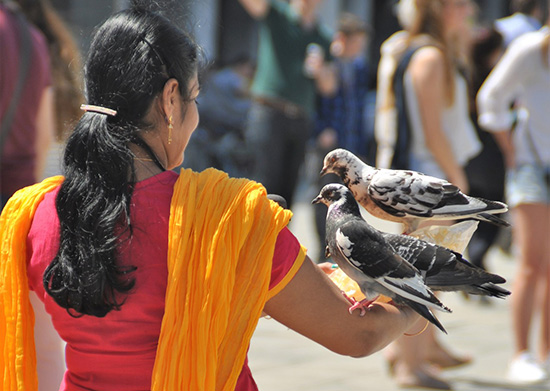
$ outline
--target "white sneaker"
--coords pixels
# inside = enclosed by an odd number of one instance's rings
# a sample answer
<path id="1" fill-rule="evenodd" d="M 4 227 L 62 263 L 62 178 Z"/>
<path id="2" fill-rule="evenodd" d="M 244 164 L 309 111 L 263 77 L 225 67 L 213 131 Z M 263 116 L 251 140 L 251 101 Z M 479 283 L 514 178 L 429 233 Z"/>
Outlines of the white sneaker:
<path id="1" fill-rule="evenodd" d="M 540 363 L 539 364 L 530 353 L 526 352 L 521 354 L 512 360 L 509 366 L 507 376 L 508 380 L 514 383 L 525 384 L 536 383 L 541 382 L 547 379 L 547 374 Z"/>

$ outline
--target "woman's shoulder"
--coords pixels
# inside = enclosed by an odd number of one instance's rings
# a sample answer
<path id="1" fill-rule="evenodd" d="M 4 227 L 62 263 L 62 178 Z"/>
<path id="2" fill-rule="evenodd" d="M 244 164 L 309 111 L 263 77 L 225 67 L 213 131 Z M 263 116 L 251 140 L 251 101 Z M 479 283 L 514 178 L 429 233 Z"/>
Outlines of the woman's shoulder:
<path id="1" fill-rule="evenodd" d="M 445 68 L 445 55 L 439 47 L 432 45 L 428 45 L 417 48 L 411 58 L 409 69 L 412 72 L 417 74 L 419 72 L 434 76 L 438 71 L 443 71 Z"/>

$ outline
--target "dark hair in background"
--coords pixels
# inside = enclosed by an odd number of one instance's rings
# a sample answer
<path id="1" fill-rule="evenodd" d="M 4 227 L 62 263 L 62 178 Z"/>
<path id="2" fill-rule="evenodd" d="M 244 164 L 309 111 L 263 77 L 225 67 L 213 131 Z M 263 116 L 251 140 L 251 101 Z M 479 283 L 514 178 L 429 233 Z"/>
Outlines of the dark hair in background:
<path id="1" fill-rule="evenodd" d="M 537 8 L 542 8 L 543 4 L 541 0 L 512 0 L 510 5 L 510 9 L 512 13 L 518 12 L 529 15 L 533 13 Z"/>
<path id="2" fill-rule="evenodd" d="M 60 245 L 57 255 L 45 271 L 43 282 L 46 290 L 59 305 L 67 309 L 71 315 L 86 314 L 101 317 L 114 309 L 118 310 L 124 301 L 124 295 L 136 284 L 131 272 L 136 268 L 118 265 L 118 249 L 121 243 L 131 237 L 130 203 L 135 181 L 133 161 L 134 156 L 128 145 L 133 142 L 152 153 L 140 137 L 141 132 L 151 128 L 154 124 L 146 123 L 145 118 L 155 98 L 162 90 L 167 80 L 171 78 L 177 79 L 183 100 L 189 99 L 188 85 L 198 68 L 198 47 L 187 34 L 159 14 L 135 7 L 118 13 L 109 18 L 96 32 L 91 45 L 85 68 L 86 95 L 88 103 L 116 110 L 116 117 L 85 111 L 68 140 L 64 157 L 64 181 L 55 202 L 60 222 Z"/>
<path id="3" fill-rule="evenodd" d="M 471 61 L 473 65 L 472 76 L 472 91 L 475 95 L 495 65 L 490 63 L 491 59 L 495 52 L 503 50 L 503 36 L 492 26 L 481 26 L 476 32 L 471 47 Z"/>

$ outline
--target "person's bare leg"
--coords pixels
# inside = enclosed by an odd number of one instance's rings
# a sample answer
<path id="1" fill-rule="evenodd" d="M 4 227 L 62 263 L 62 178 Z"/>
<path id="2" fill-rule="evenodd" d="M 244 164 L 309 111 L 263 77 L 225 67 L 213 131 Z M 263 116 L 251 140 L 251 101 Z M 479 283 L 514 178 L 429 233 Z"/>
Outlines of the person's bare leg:
<path id="1" fill-rule="evenodd" d="M 546 272 L 541 274 L 543 280 L 538 283 L 543 283 L 544 289 L 542 290 L 543 295 L 540 301 L 542 306 L 541 313 L 541 318 L 542 322 L 541 327 L 541 341 L 540 352 L 543 362 L 546 361 L 547 369 L 550 372 L 550 241 L 546 239 L 546 248 L 544 251 L 545 256 L 544 261 L 544 267 L 546 268 Z M 546 226 L 543 231 L 547 233 L 550 232 L 550 206 L 546 206 Z"/>
<path id="2" fill-rule="evenodd" d="M 546 227 L 545 214 L 546 206 L 539 204 L 523 204 L 516 207 L 514 211 L 514 237 L 518 246 L 519 254 L 519 262 L 512 290 L 511 300 L 512 308 L 512 322 L 514 334 L 514 352 L 516 356 L 529 349 L 529 336 L 536 298 L 536 287 L 539 277 L 543 271 L 543 264 L 545 243 L 548 241 Z"/>
<path id="3" fill-rule="evenodd" d="M 438 378 L 436 370 L 426 362 L 426 346 L 432 338 L 430 329 L 434 330 L 432 325 L 422 332 L 426 326 L 426 320 L 421 319 L 406 333 L 414 336 L 404 335 L 395 341 L 392 345 L 389 360 L 396 382 L 401 386 L 418 386 L 437 389 L 450 389 L 449 384 L 443 380 Z M 420 332 L 420 335 L 414 335 Z"/>

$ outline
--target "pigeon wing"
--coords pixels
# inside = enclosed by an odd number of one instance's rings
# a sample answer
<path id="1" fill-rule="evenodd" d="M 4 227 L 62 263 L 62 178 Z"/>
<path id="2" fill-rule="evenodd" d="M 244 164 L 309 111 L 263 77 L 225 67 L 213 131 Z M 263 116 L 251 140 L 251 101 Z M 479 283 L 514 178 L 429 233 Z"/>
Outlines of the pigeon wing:
<path id="1" fill-rule="evenodd" d="M 336 245 L 339 251 L 349 263 L 366 275 L 397 295 L 411 301 L 439 310 L 448 311 L 425 284 L 418 270 L 393 251 L 392 247 L 387 243 L 382 234 L 370 227 L 366 222 L 355 219 L 341 226 L 336 232 Z"/>
<path id="2" fill-rule="evenodd" d="M 377 205 L 388 213 L 398 216 L 404 216 L 409 215 L 421 217 L 432 217 L 434 209 L 440 208 L 453 200 L 457 203 L 456 196 L 461 197 L 465 199 L 457 202 L 464 203 L 468 203 L 467 199 L 462 194 L 457 187 L 444 180 L 418 173 L 413 171 L 401 170 L 378 170 L 372 177 L 369 187 L 369 194 L 371 198 Z"/>
<path id="3" fill-rule="evenodd" d="M 361 219 L 355 219 L 343 224 L 336 230 L 335 237 L 335 244 L 340 254 L 354 267 L 358 269 L 364 274 L 369 277 L 375 279 L 387 276 L 392 276 L 399 268 L 404 277 L 413 277 L 417 272 L 415 268 L 410 265 L 400 266 L 404 262 L 400 257 L 396 255 L 380 233 L 376 231 Z"/>
<path id="4" fill-rule="evenodd" d="M 505 279 L 498 275 L 489 273 L 466 260 L 460 253 L 451 250 L 419 239 L 404 235 L 387 234 L 383 233 L 384 237 L 393 248 L 399 254 L 413 265 L 425 276 L 427 285 L 436 290 L 448 290 L 444 287 L 459 287 L 468 285 L 475 286 L 480 286 L 486 284 L 501 284 L 505 282 Z"/>

